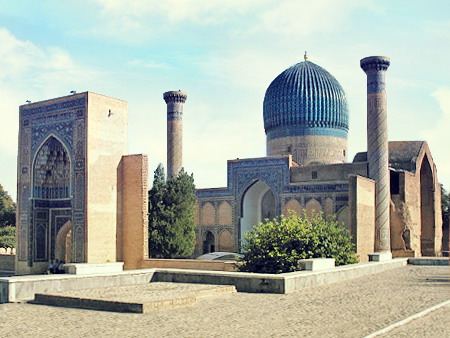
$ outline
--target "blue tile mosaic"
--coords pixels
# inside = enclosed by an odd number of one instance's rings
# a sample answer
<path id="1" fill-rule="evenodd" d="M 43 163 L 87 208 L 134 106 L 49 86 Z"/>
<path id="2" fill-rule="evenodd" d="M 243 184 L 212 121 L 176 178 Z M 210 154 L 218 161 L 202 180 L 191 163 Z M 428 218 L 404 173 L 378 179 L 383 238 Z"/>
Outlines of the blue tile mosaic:
<path id="1" fill-rule="evenodd" d="M 283 72 L 274 79 L 266 91 L 263 107 L 264 125 L 267 134 L 276 129 L 277 133 L 271 133 L 272 137 L 294 136 L 301 135 L 329 135 L 347 138 L 348 128 L 348 108 L 344 90 L 335 78 L 323 68 L 309 61 L 305 61 L 296 64 Z"/>

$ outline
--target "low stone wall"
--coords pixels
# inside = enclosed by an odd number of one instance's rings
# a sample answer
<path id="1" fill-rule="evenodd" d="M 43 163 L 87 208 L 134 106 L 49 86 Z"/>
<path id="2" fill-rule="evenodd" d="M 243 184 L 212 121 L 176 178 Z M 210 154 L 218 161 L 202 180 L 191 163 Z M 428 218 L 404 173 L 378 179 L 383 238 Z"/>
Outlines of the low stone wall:
<path id="1" fill-rule="evenodd" d="M 144 284 L 152 281 L 155 269 L 148 269 L 146 270 L 131 270 L 113 274 L 81 275 L 62 274 L 48 275 L 37 275 L 19 276 L 0 278 L 0 303 L 9 302 L 26 301 L 33 300 L 36 293 L 56 293 L 62 291 L 86 289 L 128 285 Z"/>
<path id="2" fill-rule="evenodd" d="M 14 271 L 15 269 L 15 255 L 13 254 L 0 254 L 0 270 L 5 271 Z"/>
<path id="3" fill-rule="evenodd" d="M 273 293 L 283 294 L 292 292 L 301 288 L 308 287 L 346 280 L 405 266 L 408 260 L 404 258 L 398 258 L 389 261 L 362 263 L 336 267 L 321 271 L 303 271 L 281 274 L 267 274 L 221 271 L 209 271 L 178 269 L 163 269 L 129 270 L 113 274 L 83 275 L 42 275 L 20 276 L 0 278 L 0 302 L 14 302 L 34 299 L 36 293 L 56 293 L 63 291 L 97 288 L 112 286 L 133 285 L 154 282 L 167 282 L 190 283 L 221 285 L 234 285 L 237 291 L 244 292 Z"/>
<path id="4" fill-rule="evenodd" d="M 200 283 L 222 285 L 235 285 L 238 292 L 276 293 L 281 294 L 286 294 L 305 287 L 309 287 L 346 280 L 401 267 L 407 265 L 407 259 L 403 258 L 399 258 L 388 261 L 363 263 L 335 267 L 331 269 L 322 271 L 301 271 L 279 274 L 265 274 L 257 273 L 205 271 L 166 269 L 157 269 L 152 281 L 165 282 L 192 283 Z"/>
<path id="5" fill-rule="evenodd" d="M 209 261 L 203 260 L 181 259 L 145 259 L 141 264 L 140 269 L 157 268 L 167 269 L 171 268 L 176 269 L 204 270 L 211 271 L 237 271 L 236 267 L 235 262 L 231 261 Z"/>

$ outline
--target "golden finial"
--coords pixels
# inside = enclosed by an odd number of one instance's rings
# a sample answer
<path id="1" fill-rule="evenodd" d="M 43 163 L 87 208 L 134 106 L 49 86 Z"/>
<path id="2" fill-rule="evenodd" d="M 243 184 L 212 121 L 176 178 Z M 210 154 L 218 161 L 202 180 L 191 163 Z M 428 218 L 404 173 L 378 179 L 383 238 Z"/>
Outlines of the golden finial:
<path id="1" fill-rule="evenodd" d="M 308 60 L 307 51 L 305 51 L 304 58 L 305 62 L 306 61 Z"/>

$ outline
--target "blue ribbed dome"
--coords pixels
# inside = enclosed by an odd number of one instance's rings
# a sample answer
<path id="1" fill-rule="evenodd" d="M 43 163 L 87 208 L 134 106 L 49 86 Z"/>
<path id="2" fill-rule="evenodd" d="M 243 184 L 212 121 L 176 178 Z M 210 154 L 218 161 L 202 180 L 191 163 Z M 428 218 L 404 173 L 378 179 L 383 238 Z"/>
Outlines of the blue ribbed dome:
<path id="1" fill-rule="evenodd" d="M 344 90 L 334 77 L 324 69 L 310 61 L 305 61 L 296 64 L 283 72 L 274 79 L 266 91 L 263 108 L 264 126 L 268 139 L 278 138 L 288 136 L 313 135 L 326 135 L 347 138 L 348 126 L 348 109 Z"/>

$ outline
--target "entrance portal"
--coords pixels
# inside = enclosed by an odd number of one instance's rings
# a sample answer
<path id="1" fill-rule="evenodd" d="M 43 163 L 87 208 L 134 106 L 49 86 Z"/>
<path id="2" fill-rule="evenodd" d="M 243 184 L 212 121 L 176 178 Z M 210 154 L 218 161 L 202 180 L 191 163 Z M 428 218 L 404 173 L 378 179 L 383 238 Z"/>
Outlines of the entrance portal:
<path id="1" fill-rule="evenodd" d="M 266 219 L 271 219 L 275 217 L 275 197 L 269 186 L 264 181 L 257 181 L 250 186 L 244 194 L 242 200 L 241 209 L 240 230 L 241 249 L 244 242 L 244 233 L 252 229 L 256 225 Z"/>
<path id="2" fill-rule="evenodd" d="M 38 151 L 34 160 L 33 171 L 33 197 L 32 202 L 33 214 L 34 239 L 33 262 L 45 262 L 52 261 L 56 259 L 67 262 L 70 256 L 70 250 L 67 250 L 67 236 L 72 227 L 71 216 L 71 163 L 69 153 L 63 144 L 55 136 L 50 136 L 42 145 Z"/>

